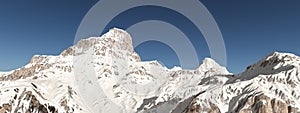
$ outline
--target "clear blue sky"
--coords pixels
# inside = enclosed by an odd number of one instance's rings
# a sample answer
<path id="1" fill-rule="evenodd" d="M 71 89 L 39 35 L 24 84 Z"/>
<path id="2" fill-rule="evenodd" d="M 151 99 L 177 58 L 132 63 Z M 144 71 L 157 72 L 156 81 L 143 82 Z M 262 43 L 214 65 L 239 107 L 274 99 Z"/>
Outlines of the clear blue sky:
<path id="1" fill-rule="evenodd" d="M 227 68 L 234 73 L 242 72 L 246 67 L 264 57 L 270 53 L 275 51 L 284 52 L 290 52 L 300 55 L 300 1 L 294 0 L 263 0 L 251 0 L 246 1 L 234 0 L 200 0 L 208 9 L 214 17 L 223 35 L 227 52 Z M 73 44 L 75 34 L 80 22 L 89 9 L 98 1 L 96 0 L 53 0 L 49 1 L 31 0 L 22 1 L 18 0 L 0 0 L 0 50 L 1 54 L 0 61 L 0 70 L 5 71 L 15 69 L 27 64 L 33 55 L 37 54 L 56 55 Z M 169 67 L 174 65 L 178 65 L 178 60 L 174 52 L 167 46 L 158 42 L 148 42 L 139 46 L 136 50 L 144 60 L 158 59 Z M 198 53 L 200 62 L 205 57 L 209 57 L 209 52 L 205 40 L 200 38 L 198 33 L 192 29 L 188 22 L 179 17 L 175 20 L 169 20 L 178 24 L 183 28 L 186 27 L 190 40 L 192 40 L 194 45 L 198 45 L 196 49 Z M 107 28 L 115 26 L 123 28 L 137 21 L 133 18 L 130 18 L 130 11 L 119 17 L 127 17 L 123 19 L 115 19 Z M 133 14 L 149 14 L 140 9 L 133 12 Z M 158 17 L 165 12 L 161 11 L 152 17 Z M 155 49 L 155 53 L 151 52 Z"/>

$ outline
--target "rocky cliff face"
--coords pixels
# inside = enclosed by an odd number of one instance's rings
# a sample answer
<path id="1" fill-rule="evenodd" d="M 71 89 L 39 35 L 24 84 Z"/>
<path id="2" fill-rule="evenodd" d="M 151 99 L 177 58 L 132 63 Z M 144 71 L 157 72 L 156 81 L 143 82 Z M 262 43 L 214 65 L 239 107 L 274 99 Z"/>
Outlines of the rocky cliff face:
<path id="1" fill-rule="evenodd" d="M 204 112 L 213 113 L 249 113 L 253 112 L 266 113 L 295 113 L 300 112 L 300 93 L 299 89 L 300 77 L 299 73 L 300 67 L 300 58 L 296 55 L 285 53 L 273 53 L 247 68 L 243 73 L 234 75 L 230 73 L 223 67 L 218 64 L 212 59 L 208 58 L 204 59 L 201 65 L 196 70 L 183 70 L 178 67 L 172 69 L 168 69 L 160 64 L 156 61 L 151 61 L 147 62 L 141 61 L 139 55 L 135 53 L 132 44 L 132 39 L 128 33 L 119 29 L 113 29 L 101 37 L 94 37 L 82 40 L 75 45 L 65 50 L 58 56 L 53 56 L 35 55 L 25 67 L 7 72 L 0 72 L 0 113 L 11 112 L 60 113 L 79 113 L 100 112 L 104 113 L 111 112 L 124 112 L 131 113 L 135 112 L 146 113 L 156 112 L 161 113 L 200 113 Z"/>

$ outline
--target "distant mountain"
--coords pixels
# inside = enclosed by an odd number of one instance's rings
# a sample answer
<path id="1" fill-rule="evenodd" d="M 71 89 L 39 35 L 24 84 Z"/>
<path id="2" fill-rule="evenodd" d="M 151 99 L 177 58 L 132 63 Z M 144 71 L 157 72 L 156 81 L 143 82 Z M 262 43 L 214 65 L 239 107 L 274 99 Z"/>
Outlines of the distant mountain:
<path id="1" fill-rule="evenodd" d="M 212 59 L 208 58 L 204 59 L 201 65 L 196 70 L 184 70 L 179 67 L 168 69 L 160 64 L 156 61 L 141 61 L 139 56 L 133 49 L 131 36 L 126 32 L 122 30 L 114 28 L 107 33 L 100 37 L 94 37 L 81 40 L 75 45 L 62 52 L 59 56 L 52 56 L 38 55 L 34 56 L 28 64 L 21 68 L 7 72 L 0 72 L 0 113 L 10 112 L 23 113 L 88 113 L 92 112 L 111 113 L 123 112 L 132 113 L 136 112 L 141 113 L 200 113 L 204 112 L 213 113 L 274 113 L 300 113 L 300 57 L 289 53 L 273 53 L 247 68 L 244 72 L 236 75 L 229 73 L 226 68 L 219 65 Z M 97 93 L 90 93 L 97 91 Z"/>

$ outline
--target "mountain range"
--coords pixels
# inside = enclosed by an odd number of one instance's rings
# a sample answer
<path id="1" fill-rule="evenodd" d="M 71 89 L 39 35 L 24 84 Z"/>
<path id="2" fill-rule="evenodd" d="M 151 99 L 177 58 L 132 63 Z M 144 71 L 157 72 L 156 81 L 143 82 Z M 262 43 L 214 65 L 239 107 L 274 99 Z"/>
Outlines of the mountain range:
<path id="1" fill-rule="evenodd" d="M 244 72 L 237 74 L 233 74 L 210 58 L 205 58 L 199 66 L 199 67 L 193 70 L 188 70 L 177 67 L 169 69 L 162 65 L 157 61 L 141 61 L 140 57 L 134 50 L 130 34 L 123 30 L 115 28 L 100 37 L 93 37 L 81 40 L 75 45 L 70 47 L 57 56 L 41 55 L 34 55 L 28 64 L 18 69 L 7 72 L 0 72 L 0 113 L 94 113 L 200 113 L 204 112 L 211 113 L 300 113 L 300 57 L 290 53 L 284 53 L 274 52 L 257 62 L 245 68 Z"/>

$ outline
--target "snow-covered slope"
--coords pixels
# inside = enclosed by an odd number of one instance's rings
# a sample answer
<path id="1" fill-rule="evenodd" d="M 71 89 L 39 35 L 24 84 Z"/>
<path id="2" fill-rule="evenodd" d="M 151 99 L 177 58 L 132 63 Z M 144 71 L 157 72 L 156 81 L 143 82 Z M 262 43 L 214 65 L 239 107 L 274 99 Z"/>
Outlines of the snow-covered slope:
<path id="1" fill-rule="evenodd" d="M 299 73 L 300 65 L 300 57 L 293 54 L 287 53 L 280 53 L 276 52 L 271 54 L 265 58 L 254 64 L 248 67 L 246 71 L 240 74 L 229 77 L 226 82 L 222 87 L 220 93 L 214 93 L 206 92 L 199 96 L 195 98 L 190 105 L 188 110 L 205 111 L 209 110 L 217 112 L 240 112 L 244 113 L 257 112 L 277 113 L 278 112 L 282 113 L 299 112 L 300 104 L 300 85 L 299 87 L 300 79 Z M 208 93 L 208 95 L 216 95 L 217 98 L 211 98 L 207 102 L 207 98 L 206 98 L 201 95 Z M 207 107 L 206 103 L 210 103 L 211 107 Z"/>
<path id="2" fill-rule="evenodd" d="M 8 72 L 0 72 L 0 113 L 9 112 L 52 112 L 65 113 L 69 112 L 82 113 L 100 112 L 105 113 L 125 112 L 129 113 L 138 112 L 142 113 L 155 112 L 161 113 L 204 112 L 260 112 L 264 111 L 271 112 L 299 112 L 300 107 L 300 97 L 299 86 L 300 78 L 298 74 L 300 67 L 300 58 L 296 55 L 285 53 L 274 53 L 254 64 L 248 67 L 246 71 L 240 74 L 234 75 L 228 72 L 225 67 L 220 66 L 213 59 L 205 58 L 196 70 L 184 70 L 179 67 L 168 69 L 160 64 L 156 61 L 140 61 L 140 56 L 133 50 L 131 36 L 126 32 L 122 30 L 114 28 L 107 33 L 100 37 L 94 37 L 82 40 L 75 45 L 62 52 L 59 56 L 53 56 L 35 55 L 25 67 Z"/>

